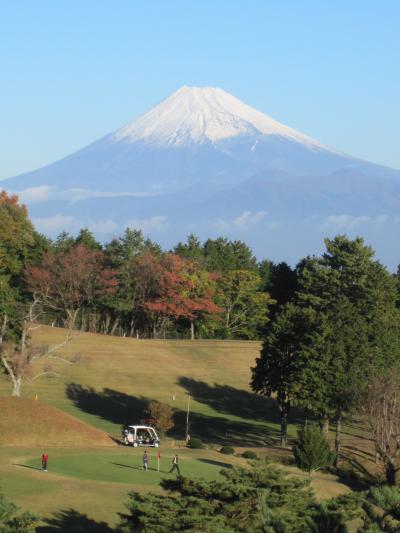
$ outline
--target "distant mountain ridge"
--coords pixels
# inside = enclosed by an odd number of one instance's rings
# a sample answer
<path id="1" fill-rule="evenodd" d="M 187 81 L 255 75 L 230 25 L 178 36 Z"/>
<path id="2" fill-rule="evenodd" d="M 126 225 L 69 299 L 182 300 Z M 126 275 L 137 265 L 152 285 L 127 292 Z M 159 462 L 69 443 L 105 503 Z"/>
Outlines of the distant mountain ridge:
<path id="1" fill-rule="evenodd" d="M 249 241 L 259 255 L 293 261 L 300 256 L 318 250 L 324 235 L 338 232 L 363 234 L 378 249 L 380 257 L 387 263 L 393 265 L 395 260 L 390 234 L 399 231 L 400 171 L 362 161 L 328 147 L 316 140 L 276 121 L 219 88 L 185 87 L 181 88 L 139 118 L 73 154 L 46 167 L 3 181 L 2 187 L 20 193 L 40 229 L 53 235 L 62 229 L 74 231 L 82 224 L 88 226 L 101 238 L 109 238 L 120 233 L 125 225 L 135 225 L 167 245 L 193 231 L 203 237 L 219 233 Z M 286 240 L 286 251 L 282 244 L 283 236 Z"/>

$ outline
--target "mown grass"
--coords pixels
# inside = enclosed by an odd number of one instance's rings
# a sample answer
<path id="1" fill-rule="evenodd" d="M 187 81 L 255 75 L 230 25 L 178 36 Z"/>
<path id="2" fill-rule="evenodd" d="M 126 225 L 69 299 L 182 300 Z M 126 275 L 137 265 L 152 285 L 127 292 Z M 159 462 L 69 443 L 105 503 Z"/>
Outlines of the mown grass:
<path id="1" fill-rule="evenodd" d="M 25 509 L 33 510 L 44 519 L 42 531 L 73 531 L 71 523 L 79 530 L 85 531 L 98 530 L 98 523 L 103 522 L 105 528 L 112 527 L 119 522 L 119 513 L 124 512 L 129 491 L 162 493 L 159 482 L 162 478 L 172 476 L 168 474 L 173 454 L 179 453 L 182 474 L 191 477 L 201 477 L 206 480 L 221 479 L 220 471 L 233 466 L 244 466 L 248 463 L 242 457 L 221 455 L 217 450 L 198 450 L 161 448 L 161 473 L 157 472 L 156 452 L 150 449 L 150 469 L 147 473 L 141 469 L 143 449 L 135 450 L 131 448 L 117 447 L 105 449 L 93 448 L 76 449 L 68 448 L 56 448 L 47 450 L 49 454 L 49 469 L 47 473 L 41 471 L 40 462 L 41 448 L 29 448 L 21 450 L 13 448 L 0 448 L 0 485 L 6 496 Z M 318 472 L 313 479 L 313 485 L 318 498 L 327 498 L 348 492 L 349 488 L 332 475 Z M 290 474 L 303 478 L 308 476 L 293 467 L 289 467 Z M 50 528 L 48 521 L 56 523 L 57 527 Z M 262 459 L 269 452 L 264 449 L 261 454 Z"/>
<path id="2" fill-rule="evenodd" d="M 127 339 L 77 332 L 74 340 L 60 350 L 59 356 L 74 361 L 72 365 L 56 359 L 50 360 L 51 369 L 59 374 L 52 378 L 42 377 L 23 386 L 26 410 L 10 411 L 10 399 L 2 400 L 8 411 L 0 409 L 1 445 L 14 447 L 0 448 L 0 485 L 5 495 L 25 509 L 36 511 L 48 520 L 42 531 L 106 531 L 118 522 L 118 513 L 123 512 L 129 490 L 161 492 L 158 482 L 168 469 L 173 454 L 177 450 L 181 458 L 182 474 L 218 480 L 220 468 L 227 468 L 232 464 L 247 464 L 242 458 L 222 456 L 217 450 L 221 444 L 232 444 L 238 452 L 257 446 L 260 457 L 268 456 L 279 461 L 283 452 L 265 445 L 276 444 L 279 436 L 279 420 L 275 402 L 255 395 L 250 391 L 251 367 L 259 353 L 259 343 L 223 341 L 162 341 Z M 141 470 L 142 449 L 125 448 L 111 442 L 111 447 L 98 447 L 110 441 L 105 433 L 119 437 L 121 425 L 137 423 L 142 419 L 144 406 L 150 398 L 171 404 L 174 410 L 175 427 L 162 441 L 161 475 L 153 469 L 146 473 Z M 331 474 L 318 473 L 314 476 L 313 485 L 319 498 L 327 498 L 346 492 L 350 489 Z M 201 438 L 208 445 L 206 450 L 190 450 L 177 447 L 185 435 L 189 393 L 190 397 L 190 434 Z M 54 345 L 64 338 L 64 330 L 43 327 L 35 331 L 34 342 L 38 345 Z M 44 447 L 50 454 L 49 470 L 47 474 L 37 470 Z M 292 409 L 288 434 L 293 437 L 302 414 Z M 0 378 L 0 395 L 9 395 L 9 383 L 4 376 Z M 47 410 L 50 405 L 76 418 L 63 418 Z M 32 376 L 48 367 L 49 361 L 42 361 L 33 369 Z M 78 426 L 76 419 L 88 424 L 84 439 Z M 35 411 L 40 405 L 44 405 L 45 423 Z M 156 468 L 155 451 L 151 450 L 150 468 Z M 35 433 L 35 440 L 23 437 L 29 431 Z M 76 429 L 74 447 L 71 443 L 72 427 Z M 304 477 L 297 469 L 289 467 L 292 474 Z M 347 439 L 354 439 L 352 429 Z M 31 447 L 40 441 L 40 447 Z M 57 441 L 57 448 L 50 448 Z"/>
<path id="3" fill-rule="evenodd" d="M 50 361 L 51 368 L 59 373 L 59 377 L 42 377 L 30 384 L 25 382 L 22 394 L 29 398 L 38 397 L 41 402 L 50 404 L 106 432 L 118 435 L 122 424 L 139 422 L 143 416 L 143 408 L 148 399 L 154 399 L 171 404 L 175 412 L 176 426 L 169 436 L 175 439 L 184 438 L 188 393 L 191 397 L 191 434 L 199 436 L 205 441 L 219 444 L 230 443 L 249 446 L 264 445 L 278 436 L 278 414 L 274 402 L 251 393 L 249 387 L 251 376 L 250 369 L 259 353 L 259 342 L 209 341 L 160 341 L 119 338 L 78 332 L 74 340 L 60 350 L 59 356 L 77 361 L 71 365 L 54 359 Z M 53 345 L 63 340 L 64 330 L 44 327 L 35 332 L 35 344 L 40 345 Z M 4 378 L 0 380 L 0 394 L 8 394 L 9 384 Z M 48 360 L 35 367 L 33 374 L 42 370 L 43 365 L 49 365 Z M 292 421 L 297 422 L 297 413 L 293 411 Z"/>
<path id="4" fill-rule="evenodd" d="M 72 510 L 79 515 L 83 524 L 85 515 L 92 521 L 104 521 L 111 527 L 119 521 L 118 513 L 123 512 L 128 498 L 128 492 L 132 490 L 161 493 L 159 482 L 164 477 L 168 477 L 173 454 L 177 452 L 180 457 L 182 474 L 192 477 L 202 477 L 207 480 L 220 479 L 220 469 L 229 468 L 233 465 L 244 465 L 246 461 L 237 457 L 226 458 L 216 451 L 210 450 L 193 451 L 188 449 L 160 449 L 161 456 L 160 473 L 156 471 L 157 465 L 155 450 L 150 450 L 150 469 L 147 473 L 141 469 L 143 449 L 135 450 L 131 448 L 117 447 L 103 449 L 95 448 L 73 449 L 49 448 L 49 472 L 41 472 L 40 458 L 43 448 L 29 448 L 21 450 L 13 448 L 0 448 L 0 486 L 7 497 L 25 509 L 33 510 L 44 518 L 50 519 L 63 514 L 65 522 L 65 531 L 69 531 L 68 526 Z M 75 515 L 75 520 L 80 521 Z"/>
<path id="5" fill-rule="evenodd" d="M 75 454 L 65 454 L 61 455 L 56 452 L 52 455 L 48 466 L 50 474 L 54 473 L 83 479 L 144 486 L 157 486 L 163 477 L 174 477 L 176 473 L 169 474 L 171 467 L 173 454 L 171 452 L 163 453 L 160 462 L 160 471 L 158 472 L 158 464 L 156 453 L 149 452 L 149 471 L 143 471 L 142 460 L 143 450 L 130 452 L 132 453 L 123 453 L 103 454 L 91 452 Z M 226 461 L 222 458 L 214 458 L 206 453 L 197 456 L 181 455 L 179 467 L 181 474 L 190 477 L 202 478 L 208 481 L 221 478 L 220 469 L 231 468 L 233 461 Z M 41 471 L 40 459 L 36 457 L 25 461 L 24 466 Z"/>

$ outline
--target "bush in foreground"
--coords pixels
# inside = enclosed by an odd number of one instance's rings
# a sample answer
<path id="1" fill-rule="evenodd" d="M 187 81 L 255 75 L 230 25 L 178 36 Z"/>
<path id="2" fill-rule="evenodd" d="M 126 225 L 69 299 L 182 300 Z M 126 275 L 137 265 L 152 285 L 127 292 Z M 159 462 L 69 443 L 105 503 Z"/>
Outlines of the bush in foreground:
<path id="1" fill-rule="evenodd" d="M 224 454 L 225 455 L 233 455 L 235 452 L 234 448 L 230 446 L 224 446 L 220 449 L 220 453 Z"/>
<path id="2" fill-rule="evenodd" d="M 203 449 L 203 447 L 204 447 L 202 442 L 199 438 L 195 437 L 192 437 L 189 442 L 188 445 L 190 448 L 195 449 Z"/>
<path id="3" fill-rule="evenodd" d="M 364 503 L 363 508 L 364 512 L 363 521 L 363 526 L 360 530 L 360 533 L 365 533 L 385 531 L 391 532 L 400 531 L 400 490 L 398 487 L 386 486 L 374 487 L 370 489 L 367 499 Z"/>
<path id="4" fill-rule="evenodd" d="M 12 503 L 6 500 L 2 494 L 0 494 L 0 533 L 34 533 L 36 529 L 35 528 L 38 522 L 38 517 L 29 512 L 19 513 L 19 508 Z"/>
<path id="5" fill-rule="evenodd" d="M 347 533 L 346 522 L 360 515 L 360 502 L 347 495 L 320 503 L 316 499 L 308 481 L 287 476 L 284 470 L 273 465 L 263 465 L 259 462 L 256 467 L 225 469 L 221 471 L 222 480 L 208 482 L 202 479 L 194 479 L 181 476 L 175 479 L 164 479 L 160 484 L 169 494 L 165 495 L 147 494 L 135 492 L 130 492 L 126 515 L 122 515 L 122 530 L 127 532 L 160 533 L 168 532 L 237 533 L 250 532 L 254 533 L 279 532 L 304 533 Z"/>

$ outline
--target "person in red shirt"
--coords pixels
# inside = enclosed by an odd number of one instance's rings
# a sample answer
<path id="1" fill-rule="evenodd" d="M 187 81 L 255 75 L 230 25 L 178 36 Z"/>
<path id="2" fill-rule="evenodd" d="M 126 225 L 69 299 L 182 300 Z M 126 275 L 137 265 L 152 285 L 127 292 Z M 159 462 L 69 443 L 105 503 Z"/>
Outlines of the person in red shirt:
<path id="1" fill-rule="evenodd" d="M 43 471 L 47 471 L 48 458 L 48 454 L 47 453 L 43 453 L 41 457 L 42 469 Z"/>

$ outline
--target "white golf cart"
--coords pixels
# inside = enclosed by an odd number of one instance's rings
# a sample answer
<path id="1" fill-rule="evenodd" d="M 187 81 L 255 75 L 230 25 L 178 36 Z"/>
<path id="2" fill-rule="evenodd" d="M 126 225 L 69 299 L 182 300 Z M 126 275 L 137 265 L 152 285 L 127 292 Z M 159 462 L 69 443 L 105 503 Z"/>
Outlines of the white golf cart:
<path id="1" fill-rule="evenodd" d="M 160 440 L 154 428 L 150 426 L 143 426 L 129 425 L 124 428 L 123 433 L 123 441 L 125 445 L 131 445 L 134 447 L 144 446 L 149 447 L 153 447 L 157 448 L 160 444 Z"/>

